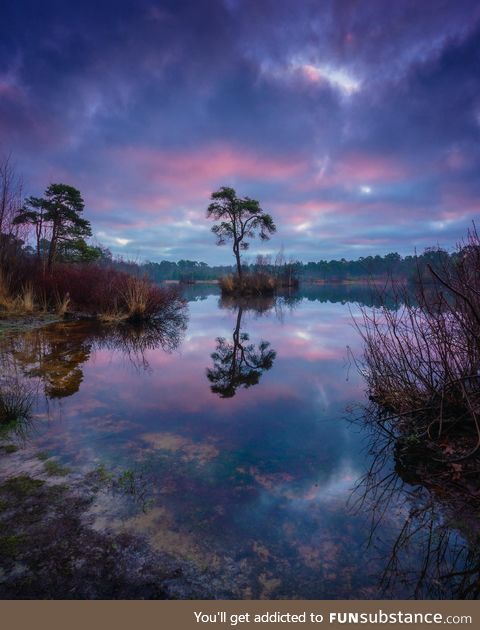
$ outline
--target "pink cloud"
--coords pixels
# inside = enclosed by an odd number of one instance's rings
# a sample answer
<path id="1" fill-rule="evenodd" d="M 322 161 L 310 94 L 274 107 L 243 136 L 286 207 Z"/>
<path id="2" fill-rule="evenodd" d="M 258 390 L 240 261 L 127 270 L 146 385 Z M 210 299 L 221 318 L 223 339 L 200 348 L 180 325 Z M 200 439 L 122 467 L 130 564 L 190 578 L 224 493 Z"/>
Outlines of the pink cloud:
<path id="1" fill-rule="evenodd" d="M 353 154 L 338 162 L 334 167 L 333 180 L 337 183 L 343 183 L 347 184 L 356 183 L 377 183 L 392 182 L 402 180 L 408 175 L 408 171 L 407 167 L 398 161 L 393 159 L 379 156 L 374 156 L 367 154 Z"/>
<path id="2" fill-rule="evenodd" d="M 277 157 L 263 156 L 248 150 L 223 144 L 205 146 L 191 150 L 157 150 L 146 147 L 129 147 L 116 152 L 115 158 L 121 163 L 129 164 L 131 169 L 144 173 L 148 181 L 169 187 L 183 186 L 189 188 L 193 187 L 202 192 L 211 188 L 208 184 L 227 178 L 240 178 L 264 180 L 273 180 L 296 176 L 305 166 L 304 161 L 287 157 Z"/>
<path id="3" fill-rule="evenodd" d="M 198 220 L 199 212 L 203 215 L 212 191 L 222 185 L 236 185 L 237 180 L 282 181 L 296 176 L 308 167 L 305 161 L 294 156 L 278 157 L 258 154 L 250 150 L 223 144 L 216 144 L 188 150 L 162 150 L 145 147 L 131 147 L 109 150 L 103 158 L 113 167 L 114 178 L 99 186 L 93 181 L 86 182 L 85 197 L 90 207 L 108 216 L 119 203 L 125 209 L 133 207 L 148 216 L 154 215 L 157 223 L 185 218 L 191 220 Z M 119 172 L 125 175 L 121 178 L 116 177 Z M 241 193 L 248 193 L 243 186 Z M 140 220 L 138 227 L 144 227 Z"/>

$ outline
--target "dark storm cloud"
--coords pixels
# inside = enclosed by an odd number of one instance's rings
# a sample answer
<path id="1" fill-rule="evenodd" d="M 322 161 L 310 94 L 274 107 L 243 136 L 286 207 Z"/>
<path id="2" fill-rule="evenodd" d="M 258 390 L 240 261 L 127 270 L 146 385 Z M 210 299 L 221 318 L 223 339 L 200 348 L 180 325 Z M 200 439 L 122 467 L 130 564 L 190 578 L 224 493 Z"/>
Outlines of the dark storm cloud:
<path id="1" fill-rule="evenodd" d="M 4 150 L 12 150 L 25 176 L 29 193 L 38 193 L 51 180 L 67 181 L 81 188 L 87 202 L 87 211 L 101 239 L 123 254 L 156 257 L 191 257 L 229 260 L 226 250 L 213 250 L 204 215 L 209 193 L 220 185 L 233 185 L 242 193 L 258 197 L 277 219 L 279 233 L 275 240 L 300 257 L 312 259 L 328 255 L 352 256 L 396 249 L 406 252 L 436 242 L 451 246 L 478 212 L 478 170 L 480 159 L 479 7 L 475 1 L 386 2 L 257 0 L 199 0 L 188 2 L 101 1 L 84 3 L 4 1 L 0 10 L 0 140 Z"/>

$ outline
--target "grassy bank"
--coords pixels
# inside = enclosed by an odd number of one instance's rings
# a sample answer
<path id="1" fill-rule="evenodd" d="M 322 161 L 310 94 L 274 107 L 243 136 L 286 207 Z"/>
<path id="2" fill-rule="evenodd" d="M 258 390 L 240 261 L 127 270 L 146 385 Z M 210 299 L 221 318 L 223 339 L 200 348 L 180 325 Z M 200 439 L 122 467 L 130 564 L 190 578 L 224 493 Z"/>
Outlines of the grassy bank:
<path id="1" fill-rule="evenodd" d="M 71 316 L 94 317 L 104 321 L 143 321 L 172 315 L 184 304 L 174 287 L 159 287 L 144 277 L 139 277 L 108 267 L 91 264 L 59 264 L 50 273 L 34 267 L 26 266 L 15 273 L 8 275 L 0 272 L 0 321 L 14 327 L 19 322 L 29 320 L 33 322 L 54 316 L 59 317 Z"/>

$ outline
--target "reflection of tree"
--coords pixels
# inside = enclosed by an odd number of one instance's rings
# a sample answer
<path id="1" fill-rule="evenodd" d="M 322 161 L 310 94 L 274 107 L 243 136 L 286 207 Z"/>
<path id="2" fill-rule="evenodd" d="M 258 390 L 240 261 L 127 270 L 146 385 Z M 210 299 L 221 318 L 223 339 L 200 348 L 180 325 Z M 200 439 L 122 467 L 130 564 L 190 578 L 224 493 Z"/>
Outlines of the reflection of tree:
<path id="1" fill-rule="evenodd" d="M 356 507 L 362 512 L 368 511 L 372 516 L 370 542 L 384 551 L 384 567 L 380 584 L 386 596 L 399 586 L 405 588 L 407 597 L 430 598 L 475 599 L 480 598 L 480 530 L 478 519 L 480 508 L 480 459 L 454 465 L 448 469 L 424 458 L 417 446 L 378 427 L 373 433 L 371 445 L 372 463 L 367 473 L 361 480 L 354 492 Z M 397 528 L 393 538 L 387 538 L 382 523 L 389 523 Z M 395 459 L 395 467 L 392 469 L 392 453 Z"/>
<path id="2" fill-rule="evenodd" d="M 22 373 L 26 377 L 40 381 L 43 385 L 45 393 L 49 399 L 60 398 L 71 395 L 77 392 L 83 379 L 83 373 L 80 367 L 90 356 L 92 344 L 82 324 L 78 324 L 78 329 L 72 324 L 58 324 L 44 328 L 39 328 L 11 338 L 9 344 L 2 344 L 2 363 L 9 362 L 10 368 Z"/>
<path id="3" fill-rule="evenodd" d="M 186 315 L 177 313 L 175 316 L 161 320 L 156 320 L 140 325 L 123 324 L 107 325 L 91 321 L 62 323 L 30 331 L 3 341 L 0 348 L 0 364 L 5 374 L 21 373 L 24 377 L 36 380 L 40 382 L 48 399 L 57 399 L 70 396 L 79 391 L 83 378 L 82 365 L 89 360 L 93 351 L 105 348 L 119 352 L 137 367 L 149 368 L 145 351 L 160 348 L 166 351 L 172 351 L 180 344 L 186 325 Z"/>
<path id="4" fill-rule="evenodd" d="M 289 291 L 285 291 L 282 293 L 278 293 L 274 296 L 236 296 L 222 295 L 219 301 L 219 308 L 235 311 L 241 307 L 244 311 L 252 312 L 257 316 L 269 315 L 272 312 L 278 320 L 283 321 L 285 316 L 286 311 L 292 312 L 298 305 L 302 299 L 297 292 Z"/>
<path id="5" fill-rule="evenodd" d="M 274 308 L 276 300 L 275 296 L 242 296 L 222 295 L 219 301 L 219 307 L 222 309 L 226 309 L 237 313 L 241 308 L 242 312 L 251 311 L 258 315 L 266 314 Z"/>
<path id="6" fill-rule="evenodd" d="M 210 389 L 222 398 L 233 397 L 239 387 L 249 387 L 258 384 L 260 377 L 264 371 L 271 369 L 276 355 L 275 351 L 270 348 L 270 344 L 262 340 L 257 347 L 249 341 L 249 335 L 241 331 L 241 321 L 244 307 L 238 306 L 236 325 L 232 337 L 232 343 L 221 337 L 217 339 L 216 351 L 211 355 L 214 367 L 207 369 L 207 377 L 212 384 Z"/>
<path id="7" fill-rule="evenodd" d="M 144 323 L 116 325 L 101 328 L 101 333 L 95 339 L 95 348 L 106 348 L 121 352 L 134 366 L 148 370 L 149 366 L 146 356 L 146 351 L 160 348 L 166 352 L 171 352 L 178 348 L 181 342 L 186 328 L 187 318 L 184 312 L 179 312 L 167 318 L 149 321 Z"/>

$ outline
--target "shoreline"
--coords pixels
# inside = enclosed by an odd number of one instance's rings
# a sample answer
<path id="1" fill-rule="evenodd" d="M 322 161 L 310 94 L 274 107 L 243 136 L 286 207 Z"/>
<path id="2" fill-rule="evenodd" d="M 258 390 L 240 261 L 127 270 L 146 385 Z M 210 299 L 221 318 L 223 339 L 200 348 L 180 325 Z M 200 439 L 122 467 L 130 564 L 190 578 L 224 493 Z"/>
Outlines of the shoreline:
<path id="1" fill-rule="evenodd" d="M 2 313 L 0 316 L 0 337 L 7 333 L 16 332 L 21 332 L 43 327 L 55 323 L 64 321 L 63 317 L 53 314 L 42 314 L 38 313 L 26 314 L 17 314 L 13 315 Z"/>

